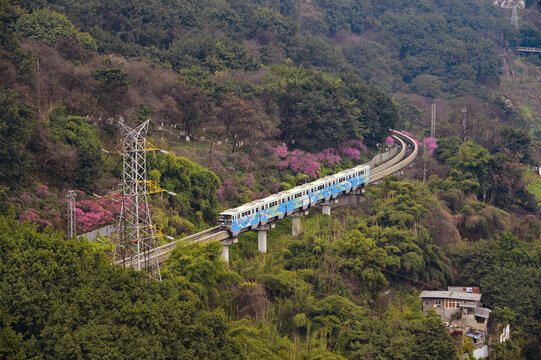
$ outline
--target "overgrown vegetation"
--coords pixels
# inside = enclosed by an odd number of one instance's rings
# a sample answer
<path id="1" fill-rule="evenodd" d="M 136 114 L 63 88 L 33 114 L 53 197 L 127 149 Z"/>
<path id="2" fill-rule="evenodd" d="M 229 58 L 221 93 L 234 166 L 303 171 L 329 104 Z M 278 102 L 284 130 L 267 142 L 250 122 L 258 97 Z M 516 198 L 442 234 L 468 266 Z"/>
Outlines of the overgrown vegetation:
<path id="1" fill-rule="evenodd" d="M 541 352 L 539 180 L 528 168 L 540 162 L 541 100 L 538 95 L 539 55 L 518 56 L 510 50 L 517 45 L 541 47 L 540 2 L 526 1 L 519 32 L 510 27 L 505 11 L 484 0 L 420 1 L 316 0 L 180 0 L 151 2 L 118 0 L 0 0 L 0 358 L 363 359 L 454 359 L 473 350 L 470 342 L 456 350 L 437 315 L 420 313 L 419 289 L 441 289 L 453 284 L 480 286 L 496 330 L 511 323 L 511 342 L 493 345 L 492 359 L 536 359 Z M 420 139 L 429 135 L 429 104 L 437 103 L 437 136 L 420 141 L 428 150 L 405 176 L 425 183 L 389 178 L 368 190 L 359 210 L 338 212 L 332 217 L 317 214 L 303 219 L 304 233 L 292 238 L 287 218 L 269 233 L 269 254 L 258 254 L 255 234 L 246 234 L 231 249 L 231 266 L 221 260 L 221 244 L 179 246 L 163 269 L 163 283 L 147 279 L 144 274 L 110 266 L 111 245 L 61 240 L 65 222 L 65 191 L 77 187 L 76 214 L 80 233 L 115 222 L 121 205 L 109 191 L 115 190 L 120 174 L 120 159 L 99 149 L 115 149 L 118 139 L 117 120 L 136 126 L 151 117 L 150 141 L 170 153 L 147 155 L 149 178 L 177 196 L 152 196 L 151 207 L 155 223 L 166 234 L 180 238 L 215 224 L 218 212 L 368 161 L 387 144 L 388 128 L 407 128 Z M 99 200 L 92 193 L 110 194 Z"/>

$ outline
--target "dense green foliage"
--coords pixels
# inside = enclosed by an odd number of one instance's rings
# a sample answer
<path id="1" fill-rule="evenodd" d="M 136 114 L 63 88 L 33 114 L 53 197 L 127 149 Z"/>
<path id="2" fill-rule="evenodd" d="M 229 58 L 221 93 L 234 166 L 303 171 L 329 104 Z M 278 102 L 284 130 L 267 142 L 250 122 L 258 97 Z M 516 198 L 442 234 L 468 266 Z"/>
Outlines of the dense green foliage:
<path id="1" fill-rule="evenodd" d="M 96 129 L 87 123 L 84 118 L 75 116 L 66 116 L 64 107 L 59 107 L 52 112 L 49 117 L 50 136 L 61 144 L 66 146 L 75 147 L 77 154 L 77 162 L 73 176 L 76 181 L 83 186 L 90 185 L 99 177 L 103 163 L 100 150 L 101 145 L 96 133 Z"/>
<path id="2" fill-rule="evenodd" d="M 171 197 L 169 201 L 170 206 L 180 214 L 195 223 L 200 224 L 206 221 L 213 224 L 217 221 L 218 207 L 218 203 L 216 197 L 216 192 L 221 184 L 217 176 L 209 170 L 204 169 L 187 159 L 170 154 L 164 155 L 160 154 L 153 158 L 149 158 L 150 178 L 155 181 L 162 187 L 177 194 L 177 196 Z"/>
<path id="3" fill-rule="evenodd" d="M 536 359 L 541 349 L 541 314 L 539 310 L 541 305 L 541 285 L 539 281 L 541 275 L 540 254 L 538 250 L 531 251 L 532 244 L 521 242 L 512 233 L 503 233 L 497 238 L 478 242 L 462 248 L 452 253 L 456 266 L 464 269 L 460 276 L 460 281 L 480 285 L 483 290 L 483 302 L 494 310 L 492 322 L 503 324 L 510 322 L 515 328 L 515 335 L 511 340 L 516 344 L 520 344 L 521 340 L 532 341 L 528 346 L 523 347 L 523 355 L 528 359 Z M 534 246 L 538 249 L 540 239 L 538 235 Z M 511 357 L 519 358 L 515 348 L 515 352 Z M 512 351 L 513 342 L 507 348 Z"/>
<path id="4" fill-rule="evenodd" d="M 34 40 L 41 40 L 51 45 L 67 39 L 74 39 L 80 44 L 82 48 L 88 51 L 92 51 L 97 49 L 96 41 L 87 33 L 79 33 L 71 22 L 62 14 L 57 13 L 48 9 L 37 10 L 29 14 L 22 15 L 17 21 L 16 26 L 17 33 L 26 38 Z"/>
<path id="5" fill-rule="evenodd" d="M 463 142 L 457 137 L 445 138 L 438 140 L 438 147 L 434 153 L 436 158 L 447 166 L 449 173 L 447 179 L 434 178 L 432 184 L 439 187 L 443 190 L 458 189 L 467 194 L 471 193 L 476 194 L 479 199 L 503 208 L 508 208 L 512 206 L 520 206 L 533 211 L 536 207 L 536 202 L 534 196 L 526 190 L 521 168 L 519 163 L 531 161 L 531 137 L 523 130 L 516 130 L 505 126 L 501 131 L 502 142 L 492 155 L 483 147 L 471 141 Z"/>
<path id="6" fill-rule="evenodd" d="M 220 244 L 215 244 L 206 251 L 209 260 L 204 264 L 195 252 L 179 265 L 194 264 L 207 272 L 197 277 L 194 267 L 185 267 L 191 275 L 186 277 L 172 269 L 164 282 L 149 281 L 144 274 L 112 266 L 106 257 L 93 249 L 91 245 L 77 241 L 65 242 L 54 232 L 38 233 L 28 225 L 1 217 L 0 287 L 3 295 L 0 299 L 0 356 L 14 359 L 39 358 L 138 359 L 195 359 L 224 359 L 242 355 L 243 339 L 261 347 L 260 342 L 272 349 L 279 349 L 281 345 L 263 341 L 257 337 L 258 329 L 249 325 L 229 322 L 222 310 L 208 310 L 200 303 L 206 298 L 192 289 L 199 287 L 210 293 L 217 282 L 206 282 L 207 277 L 220 279 L 220 272 L 226 272 L 225 265 L 219 258 Z"/>
<path id="7" fill-rule="evenodd" d="M 0 87 L 0 173 L 11 180 L 4 179 L 3 183 L 12 181 L 22 183 L 26 181 L 25 176 L 30 166 L 29 162 L 26 156 L 24 147 L 29 140 L 32 129 L 33 114 L 30 105 L 26 103 L 19 106 L 17 94 L 13 91 Z M 13 183 L 8 186 L 12 187 Z"/>
<path id="8" fill-rule="evenodd" d="M 451 284 L 480 286 L 496 330 L 510 322 L 513 340 L 493 346 L 493 359 L 537 359 L 541 342 L 540 226 L 536 201 L 524 182 L 525 165 L 535 164 L 537 117 L 494 90 L 505 76 L 515 78 L 512 56 L 506 50 L 517 45 L 541 47 L 537 1 L 528 1 L 520 32 L 511 28 L 504 12 L 485 0 L 416 1 L 322 0 L 175 0 L 148 2 L 137 0 L 0 0 L 0 216 L 0 255 L 0 358 L 361 359 L 455 359 L 472 348 L 470 343 L 456 350 L 442 321 L 434 313 L 420 313 L 419 289 L 441 289 Z M 343 211 L 332 217 L 316 215 L 303 220 L 304 233 L 291 237 L 288 219 L 269 232 L 269 254 L 258 254 L 255 233 L 245 234 L 231 249 L 230 267 L 221 258 L 222 247 L 219 243 L 179 246 L 162 269 L 163 283 L 147 279 L 144 274 L 111 266 L 100 245 L 63 239 L 50 226 L 64 227 L 64 191 L 75 186 L 104 194 L 119 175 L 119 161 L 101 156 L 100 147 L 113 149 L 117 141 L 116 119 L 136 125 L 152 117 L 151 141 L 172 152 L 147 155 L 149 178 L 175 195 L 152 196 L 151 207 L 156 226 L 169 235 L 181 237 L 214 224 L 221 208 L 241 204 L 365 161 L 394 127 L 402 126 L 427 136 L 427 110 L 431 102 L 438 102 L 438 149 L 405 172 L 418 179 L 429 173 L 428 185 L 388 178 L 368 191 L 359 211 Z M 83 199 L 89 228 L 113 222 L 114 206 Z M 39 225 L 16 222 L 13 216 Z M 399 93 L 395 100 L 382 91 Z M 536 54 L 525 59 L 535 64 Z M 346 159 L 345 150 L 356 150 Z"/>
<path id="9" fill-rule="evenodd" d="M 431 1 L 420 4 L 416 1 L 388 2 L 374 4 L 370 1 L 316 1 L 306 5 L 299 1 L 261 2 L 248 0 L 220 2 L 215 0 L 197 1 L 190 0 L 163 2 L 159 4 L 118 0 L 114 2 L 94 1 L 84 6 L 78 1 L 55 0 L 39 2 L 23 1 L 19 2 L 26 9 L 39 9 L 48 6 L 67 15 L 96 39 L 101 50 L 119 52 L 125 55 L 144 55 L 170 63 L 176 69 L 201 66 L 213 72 L 226 69 L 256 69 L 258 60 L 264 64 L 280 62 L 288 58 L 295 64 L 335 72 L 339 70 L 352 70 L 363 76 L 366 81 L 394 90 L 407 89 L 410 85 L 413 90 L 433 97 L 443 93 L 459 95 L 478 91 L 479 84 L 497 83 L 501 62 L 496 55 L 495 46 L 516 45 L 519 35 L 511 29 L 502 13 L 488 2 L 480 0 L 468 4 L 458 0 L 441 4 Z M 256 45 L 253 58 L 241 45 L 243 41 L 252 41 Z M 356 39 L 350 43 L 339 44 L 332 41 L 340 37 Z M 366 40 L 362 34 L 378 33 L 377 40 Z M 221 39 L 209 34 L 218 30 L 222 33 Z M 391 80 L 391 88 L 383 80 Z"/>

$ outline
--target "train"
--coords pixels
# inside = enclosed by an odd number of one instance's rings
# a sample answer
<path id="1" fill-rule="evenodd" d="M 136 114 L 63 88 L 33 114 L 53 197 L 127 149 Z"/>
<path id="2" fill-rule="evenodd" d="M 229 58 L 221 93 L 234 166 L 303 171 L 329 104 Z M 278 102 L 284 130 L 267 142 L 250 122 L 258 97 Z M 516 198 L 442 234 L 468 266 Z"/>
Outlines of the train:
<path id="1" fill-rule="evenodd" d="M 321 202 L 330 200 L 343 193 L 348 193 L 361 187 L 370 181 L 370 165 L 363 164 L 356 167 L 298 186 L 240 206 L 236 208 L 229 209 L 219 214 L 219 225 L 223 230 L 227 230 L 233 237 L 245 231 L 256 228 L 274 220 L 282 218 L 298 211 L 304 210 Z"/>

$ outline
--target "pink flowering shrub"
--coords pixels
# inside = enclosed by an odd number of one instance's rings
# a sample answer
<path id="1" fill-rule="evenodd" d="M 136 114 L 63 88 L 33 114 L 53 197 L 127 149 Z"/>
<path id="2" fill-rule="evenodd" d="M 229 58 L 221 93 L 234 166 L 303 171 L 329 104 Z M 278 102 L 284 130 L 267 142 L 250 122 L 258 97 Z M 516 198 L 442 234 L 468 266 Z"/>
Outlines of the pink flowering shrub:
<path id="1" fill-rule="evenodd" d="M 285 145 L 281 145 L 276 148 L 275 153 L 279 160 L 276 166 L 280 169 L 284 169 L 288 168 L 297 173 L 301 173 L 313 178 L 317 178 L 320 172 L 321 166 L 319 162 L 319 156 L 310 154 L 298 149 L 296 149 L 291 152 L 287 152 L 287 148 Z"/>
<path id="2" fill-rule="evenodd" d="M 338 153 L 343 157 L 352 159 L 359 160 L 361 152 L 367 152 L 367 147 L 360 141 L 356 139 L 349 139 L 351 140 L 342 141 L 339 145 L 338 149 Z"/>
<path id="3" fill-rule="evenodd" d="M 28 210 L 23 211 L 23 212 L 19 218 L 19 221 L 23 222 L 25 221 L 29 221 L 40 226 L 40 227 L 51 226 L 52 228 L 52 223 L 46 219 L 42 219 L 38 213 L 35 210 L 32 209 Z"/>
<path id="4" fill-rule="evenodd" d="M 284 162 L 282 162 L 282 165 L 285 165 L 292 170 L 297 173 L 301 173 L 313 178 L 316 178 L 319 174 L 321 166 L 317 160 L 317 156 L 295 149 L 294 151 L 288 154 Z"/>
<path id="5" fill-rule="evenodd" d="M 429 150 L 429 154 L 432 155 L 434 151 L 438 146 L 437 145 L 437 141 L 438 139 L 430 137 L 426 139 L 425 138 L 423 145 L 424 143 L 425 148 Z"/>
<path id="6" fill-rule="evenodd" d="M 233 180 L 230 178 L 223 180 L 221 187 L 217 190 L 217 196 L 221 199 L 233 199 L 239 192 L 239 190 L 237 186 L 235 186 Z"/>
<path id="7" fill-rule="evenodd" d="M 349 147 L 340 147 L 338 151 L 343 157 L 345 157 L 358 160 L 360 159 L 360 150 L 355 148 Z"/>
<path id="8" fill-rule="evenodd" d="M 347 140 L 341 143 L 341 146 L 348 146 L 359 150 L 366 153 L 368 149 L 367 150 L 367 146 L 357 139 L 349 139 L 351 140 Z"/>
<path id="9" fill-rule="evenodd" d="M 246 171 L 250 169 L 252 169 L 256 167 L 256 165 L 251 159 L 248 155 L 240 152 L 237 152 L 230 154 L 229 159 L 237 168 Z M 230 169 L 233 170 L 235 169 Z"/>
<path id="10" fill-rule="evenodd" d="M 83 200 L 76 203 L 75 212 L 78 229 L 83 232 L 87 232 L 95 229 L 115 221 L 115 219 L 112 212 L 107 209 L 105 205 L 106 200 L 101 199 L 97 200 Z"/>
<path id="11" fill-rule="evenodd" d="M 390 136 L 388 136 L 386 140 L 385 145 L 388 146 L 392 145 L 395 141 L 393 140 L 395 139 Z"/>
<path id="12" fill-rule="evenodd" d="M 319 162 L 323 163 L 326 167 L 331 167 L 335 165 L 337 163 L 341 161 L 341 157 L 337 154 L 337 151 L 333 148 L 327 148 L 322 151 L 316 155 Z"/>
<path id="13" fill-rule="evenodd" d="M 120 199 L 102 199 L 104 198 L 97 199 L 93 198 L 79 201 L 75 203 L 75 212 L 78 232 L 88 232 L 116 221 L 120 213 L 122 205 Z"/>
<path id="14" fill-rule="evenodd" d="M 38 185 L 35 190 L 37 195 L 42 198 L 47 197 L 56 197 L 56 195 L 50 192 L 48 186 L 43 184 L 42 185 Z"/>
<path id="15" fill-rule="evenodd" d="M 245 186 L 250 189 L 253 188 L 253 187 L 255 183 L 255 178 L 254 174 L 250 173 L 248 173 L 244 175 L 243 180 L 244 186 Z"/>
<path id="16" fill-rule="evenodd" d="M 32 203 L 33 199 L 31 195 L 28 193 L 26 192 L 22 192 L 20 196 L 24 203 L 28 204 Z"/>
<path id="17" fill-rule="evenodd" d="M 213 150 L 212 153 L 208 149 L 207 152 L 208 156 L 209 154 L 209 159 L 207 163 L 205 165 L 212 171 L 218 174 L 224 173 L 228 172 L 225 166 L 226 160 L 226 159 L 223 153 L 219 150 Z"/>
<path id="18" fill-rule="evenodd" d="M 288 154 L 288 150 L 286 145 L 279 145 L 276 149 L 276 155 L 280 158 L 286 158 Z"/>

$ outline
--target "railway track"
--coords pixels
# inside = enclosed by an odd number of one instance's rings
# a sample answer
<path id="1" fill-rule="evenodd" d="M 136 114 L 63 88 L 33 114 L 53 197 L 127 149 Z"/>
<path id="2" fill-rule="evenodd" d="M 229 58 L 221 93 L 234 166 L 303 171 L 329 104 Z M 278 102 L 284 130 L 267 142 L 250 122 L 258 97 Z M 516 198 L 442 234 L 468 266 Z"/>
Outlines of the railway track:
<path id="1" fill-rule="evenodd" d="M 400 144 L 401 149 L 399 153 L 391 159 L 383 164 L 375 168 L 371 172 L 371 177 L 368 184 L 374 183 L 395 172 L 407 166 L 413 162 L 418 153 L 418 145 L 412 138 L 399 132 L 393 131 L 393 136 Z M 154 249 L 155 254 L 153 255 L 158 257 L 159 262 L 162 263 L 168 259 L 174 249 L 180 242 L 187 243 L 197 243 L 211 241 L 223 241 L 231 238 L 228 231 L 222 230 L 220 226 L 217 226 L 158 247 Z M 117 265 L 123 265 L 123 259 L 113 262 Z M 125 264 L 128 266 L 136 265 L 126 260 Z M 410 152 L 408 153 L 408 148 Z"/>
<path id="2" fill-rule="evenodd" d="M 399 132 L 393 131 L 393 138 L 397 139 L 401 145 L 401 150 L 398 155 L 392 158 L 392 159 L 372 170 L 371 173 L 369 184 L 376 182 L 393 173 L 407 166 L 413 162 L 418 154 L 419 148 L 415 140 L 408 136 Z M 408 149 L 411 149 L 410 154 L 406 156 Z"/>

